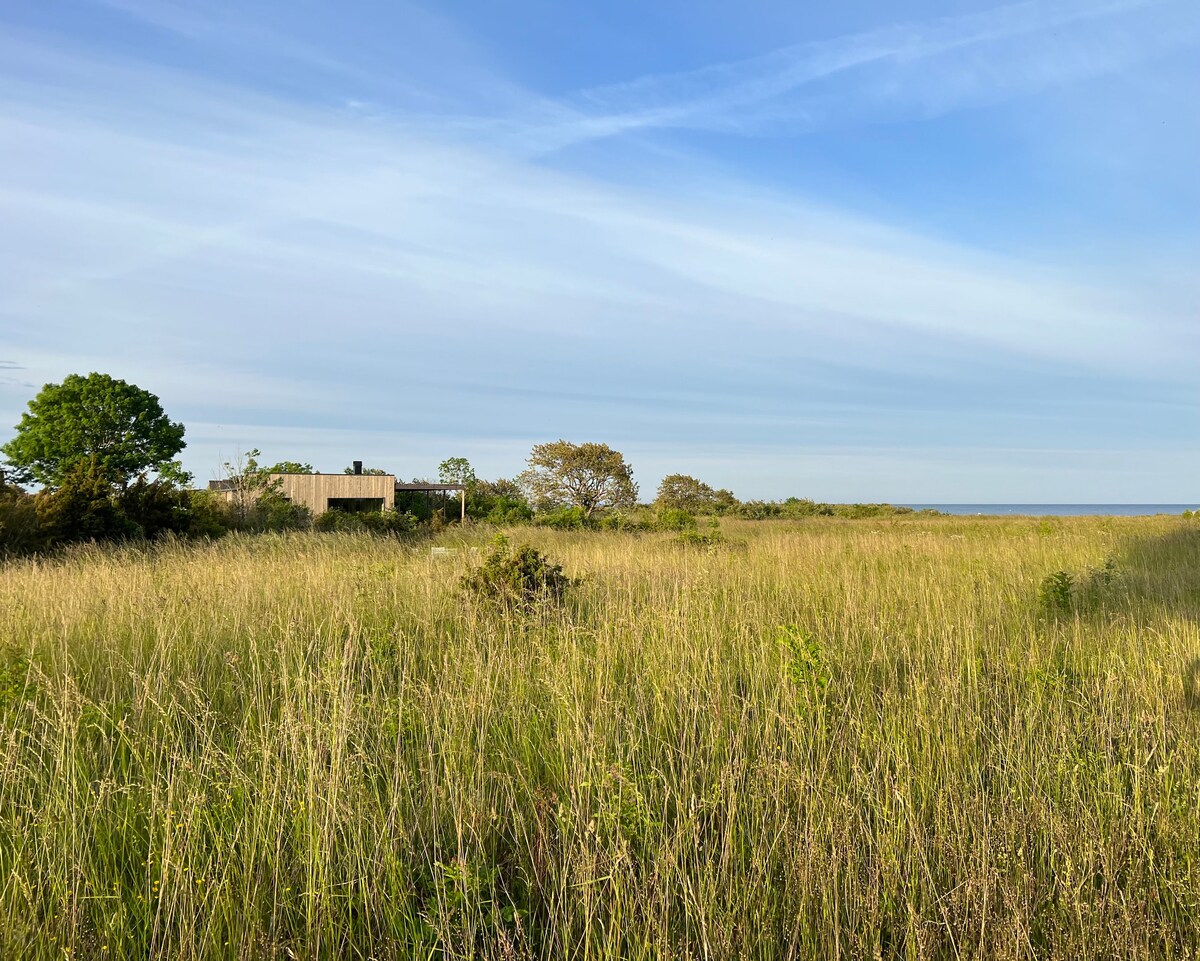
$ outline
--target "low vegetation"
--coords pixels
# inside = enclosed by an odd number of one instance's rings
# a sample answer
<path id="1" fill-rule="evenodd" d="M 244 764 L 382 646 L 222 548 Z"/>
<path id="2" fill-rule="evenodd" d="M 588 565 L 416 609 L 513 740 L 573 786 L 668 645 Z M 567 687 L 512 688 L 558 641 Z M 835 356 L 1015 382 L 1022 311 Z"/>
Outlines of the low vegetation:
<path id="1" fill-rule="evenodd" d="M 0 566 L 0 958 L 69 958 L 1180 958 L 1195 957 L 1200 930 L 1200 527 L 1178 519 L 966 519 L 911 516 L 859 521 L 822 517 L 765 524 L 731 518 L 631 536 L 525 525 L 491 548 L 486 530 L 448 529 L 431 541 L 289 533 L 109 548 L 85 546 Z M 529 617 L 491 602 L 505 586 L 549 592 Z M 714 533 L 740 549 L 696 550 L 678 543 L 688 533 Z"/>

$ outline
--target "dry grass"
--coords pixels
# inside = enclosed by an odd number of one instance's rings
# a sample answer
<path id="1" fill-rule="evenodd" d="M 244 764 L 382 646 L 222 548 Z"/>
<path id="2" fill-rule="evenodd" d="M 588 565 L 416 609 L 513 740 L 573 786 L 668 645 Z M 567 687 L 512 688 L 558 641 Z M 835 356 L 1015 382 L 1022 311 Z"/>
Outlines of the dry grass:
<path id="1" fill-rule="evenodd" d="M 0 956 L 7 958 L 873 958 L 1197 958 L 1200 920 L 1200 527 L 1169 519 L 909 520 L 726 523 L 729 544 L 707 551 L 655 536 L 518 531 L 586 581 L 564 608 L 523 618 L 469 603 L 457 586 L 468 552 L 438 559 L 391 541 L 344 535 L 297 535 L 76 555 L 0 568 Z M 1038 584 L 1057 568 L 1078 576 L 1074 610 L 1057 614 L 1038 608 Z M 1088 576 L 1113 556 L 1120 573 Z"/>

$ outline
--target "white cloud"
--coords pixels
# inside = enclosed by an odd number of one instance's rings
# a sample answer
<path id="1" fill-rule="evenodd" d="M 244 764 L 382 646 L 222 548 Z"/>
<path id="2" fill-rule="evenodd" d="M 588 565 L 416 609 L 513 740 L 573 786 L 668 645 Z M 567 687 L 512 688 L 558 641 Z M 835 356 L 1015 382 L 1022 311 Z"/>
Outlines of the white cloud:
<path id="1" fill-rule="evenodd" d="M 538 150 L 551 150 L 577 142 L 654 128 L 673 128 L 753 134 L 811 130 L 827 126 L 928 117 L 1021 96 L 1117 70 L 1152 56 L 1194 42 L 1200 34 L 1200 16 L 1191 0 L 1070 0 L 1056 3 L 1028 0 L 975 13 L 909 23 L 830 39 L 787 46 L 756 57 L 587 90 L 564 103 L 543 103 L 530 115 L 527 135 Z"/>
<path id="2" fill-rule="evenodd" d="M 562 435 L 622 442 L 645 457 L 644 483 L 667 459 L 746 449 L 713 471 L 742 494 L 777 493 L 730 477 L 736 467 L 762 474 L 790 447 L 816 458 L 822 438 L 885 445 L 943 430 L 949 445 L 970 429 L 954 409 L 975 386 L 994 437 L 1037 428 L 1018 406 L 1024 398 L 1052 397 L 1056 380 L 1077 377 L 1088 400 L 1104 380 L 1191 385 L 1199 333 L 1184 322 L 1190 290 L 1090 275 L 994 255 L 727 178 L 704 179 L 681 166 L 670 190 L 651 192 L 553 169 L 452 119 L 411 121 L 297 104 L 142 64 L 90 61 L 25 44 L 0 93 L 0 142 L 18 145 L 0 155 L 0 351 L 38 384 L 77 370 L 104 369 L 158 391 L 172 414 L 192 424 L 189 464 L 201 475 L 242 446 L 296 446 L 277 455 L 334 462 L 404 447 L 394 469 L 443 453 L 481 454 L 485 473 L 513 473 L 531 441 Z M 731 95 L 706 93 L 679 116 L 713 118 L 745 96 L 758 103 L 790 74 L 757 64 L 724 72 Z M 1025 31 L 1035 8 L 1027 4 L 999 25 L 954 26 L 874 51 L 876 59 L 918 59 L 968 36 Z M 675 83 L 655 81 L 590 96 L 589 103 L 620 116 L 665 94 Z M 852 462 L 830 455 L 820 462 L 882 482 L 896 457 Z M 26 396 L 0 383 L 0 415 L 15 421 Z M 915 496 L 862 487 L 854 497 Z M 861 39 L 841 56 L 868 56 Z"/>

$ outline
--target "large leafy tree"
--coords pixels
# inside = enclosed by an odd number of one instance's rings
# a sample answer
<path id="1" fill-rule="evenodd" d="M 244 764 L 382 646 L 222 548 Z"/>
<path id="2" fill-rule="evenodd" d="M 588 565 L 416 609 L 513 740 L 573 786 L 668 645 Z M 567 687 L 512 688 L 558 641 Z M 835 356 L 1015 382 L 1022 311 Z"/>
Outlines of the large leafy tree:
<path id="1" fill-rule="evenodd" d="M 709 485 L 689 475 L 673 474 L 664 477 L 658 489 L 655 506 L 661 510 L 668 509 L 680 509 L 693 513 L 725 513 L 736 507 L 738 502 L 732 493 L 725 489 L 715 490 Z"/>
<path id="2" fill-rule="evenodd" d="M 632 471 L 621 453 L 602 443 L 575 444 L 561 440 L 534 446 L 528 459 L 528 468 L 519 479 L 535 505 L 567 505 L 581 507 L 587 516 L 607 508 L 623 508 L 635 506 L 638 489 L 632 478 Z"/>
<path id="3" fill-rule="evenodd" d="M 453 457 L 445 460 L 439 464 L 439 481 L 444 484 L 461 484 L 469 486 L 475 484 L 477 480 L 475 472 L 467 459 L 462 457 Z"/>
<path id="4" fill-rule="evenodd" d="M 84 459 L 93 459 L 95 468 L 124 489 L 132 478 L 150 469 L 171 475 L 178 472 L 172 460 L 184 447 L 184 425 L 169 420 L 155 395 L 125 381 L 94 372 L 86 376 L 70 375 L 60 384 L 46 384 L 31 402 L 16 429 L 16 436 L 0 449 L 12 465 L 27 472 L 44 485 L 55 487 Z"/>
<path id="5" fill-rule="evenodd" d="M 694 513 L 701 513 L 716 507 L 716 491 L 709 485 L 689 475 L 679 474 L 665 476 L 659 486 L 655 503 L 659 509 L 679 509 Z"/>

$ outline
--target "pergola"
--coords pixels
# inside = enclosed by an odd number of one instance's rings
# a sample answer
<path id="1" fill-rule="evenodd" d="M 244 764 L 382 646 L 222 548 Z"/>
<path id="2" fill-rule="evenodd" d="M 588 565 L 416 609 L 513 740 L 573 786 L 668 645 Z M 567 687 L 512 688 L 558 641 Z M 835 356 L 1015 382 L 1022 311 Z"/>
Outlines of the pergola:
<path id="1" fill-rule="evenodd" d="M 443 508 L 445 504 L 447 491 L 460 491 L 460 502 L 461 520 L 465 522 L 466 512 L 466 504 L 465 500 L 466 490 L 466 484 L 422 483 L 409 483 L 395 482 L 395 492 L 443 492 Z"/>

